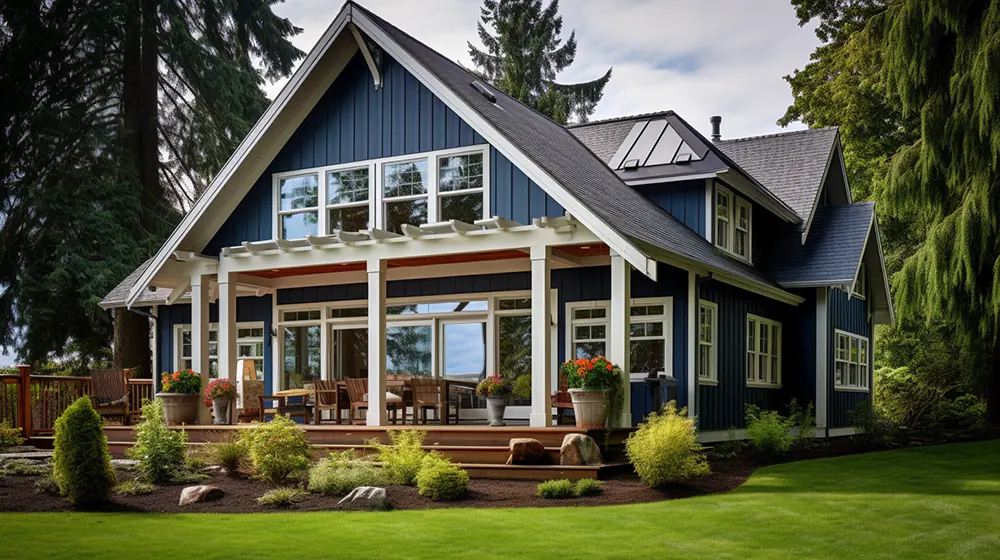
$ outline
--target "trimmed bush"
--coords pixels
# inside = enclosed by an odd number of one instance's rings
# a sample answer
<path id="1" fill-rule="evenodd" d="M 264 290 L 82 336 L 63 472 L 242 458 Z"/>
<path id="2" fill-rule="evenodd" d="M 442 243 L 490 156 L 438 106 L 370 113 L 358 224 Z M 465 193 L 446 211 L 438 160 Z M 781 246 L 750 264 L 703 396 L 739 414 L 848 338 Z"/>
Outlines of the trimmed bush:
<path id="1" fill-rule="evenodd" d="M 288 488 L 278 488 L 267 492 L 262 496 L 256 499 L 259 504 L 280 508 L 288 508 L 305 500 L 308 494 L 300 489 L 287 487 Z"/>
<path id="2" fill-rule="evenodd" d="M 212 464 L 224 467 L 229 475 L 236 475 L 247 458 L 248 454 L 247 446 L 243 442 L 236 440 L 217 443 L 209 445 L 208 455 Z"/>
<path id="3" fill-rule="evenodd" d="M 644 483 L 652 487 L 681 482 L 692 478 L 709 474 L 710 470 L 704 454 L 704 448 L 698 443 L 694 419 L 687 416 L 686 409 L 677 410 L 675 402 L 671 401 L 664 408 L 662 413 L 651 413 L 632 435 L 626 440 L 626 453 L 637 474 Z"/>
<path id="4" fill-rule="evenodd" d="M 595 479 L 586 478 L 578 480 L 575 485 L 575 489 L 576 495 L 581 497 L 597 495 L 601 494 L 603 491 L 603 483 Z"/>
<path id="5" fill-rule="evenodd" d="M 773 456 L 781 456 L 788 452 L 795 443 L 795 437 L 789 432 L 794 426 L 792 421 L 783 417 L 776 411 L 763 410 L 753 405 L 747 407 L 746 418 L 747 422 L 746 437 L 752 448 L 762 453 Z"/>
<path id="6" fill-rule="evenodd" d="M 387 484 L 406 485 L 414 485 L 416 477 L 423 464 L 423 460 L 428 454 L 422 447 L 426 432 L 422 430 L 414 430 L 405 429 L 388 431 L 391 441 L 391 445 L 385 445 L 376 440 L 372 440 L 368 443 L 377 450 L 377 459 L 382 465 Z"/>
<path id="7" fill-rule="evenodd" d="M 147 482 L 133 480 L 129 480 L 120 484 L 113 489 L 115 494 L 131 496 L 147 495 L 153 493 L 157 488 L 156 486 Z"/>
<path id="8" fill-rule="evenodd" d="M 269 423 L 255 425 L 252 429 L 243 431 L 241 442 L 247 446 L 248 454 L 256 477 L 273 484 L 281 484 L 306 474 L 310 464 L 310 450 L 305 434 L 289 417 L 277 415 Z"/>
<path id="9" fill-rule="evenodd" d="M 547 499 L 566 499 L 576 497 L 576 491 L 572 482 L 567 479 L 559 479 L 557 480 L 551 480 L 540 483 L 537 487 L 537 495 L 542 498 Z"/>
<path id="10" fill-rule="evenodd" d="M 10 423 L 5 419 L 0 422 L 0 452 L 13 447 L 17 447 L 23 444 L 25 439 L 22 435 L 22 429 L 18 427 L 12 427 Z"/>
<path id="11" fill-rule="evenodd" d="M 106 501 L 115 483 L 107 441 L 103 431 L 102 417 L 92 407 L 89 397 L 81 397 L 66 409 L 56 422 L 53 463 L 54 467 L 53 475 L 58 484 L 61 494 L 67 497 L 74 505 L 86 507 L 96 505 Z"/>
<path id="12" fill-rule="evenodd" d="M 367 462 L 357 460 L 353 450 L 340 453 L 332 453 L 330 457 L 321 460 L 309 470 L 308 491 L 335 496 L 344 496 L 354 489 L 361 486 L 382 486 L 385 482 L 385 477 L 381 469 Z"/>
<path id="13" fill-rule="evenodd" d="M 423 461 L 416 477 L 416 483 L 420 495 L 436 501 L 447 500 L 456 500 L 464 497 L 468 494 L 469 476 L 465 470 L 436 454 L 429 454 Z"/>
<path id="14" fill-rule="evenodd" d="M 136 444 L 126 451 L 126 457 L 138 461 L 138 469 L 147 482 L 155 483 L 167 482 L 176 479 L 186 468 L 186 435 L 184 431 L 171 430 L 166 424 L 162 402 L 158 400 L 144 402 L 142 409 L 142 421 L 135 429 Z"/>

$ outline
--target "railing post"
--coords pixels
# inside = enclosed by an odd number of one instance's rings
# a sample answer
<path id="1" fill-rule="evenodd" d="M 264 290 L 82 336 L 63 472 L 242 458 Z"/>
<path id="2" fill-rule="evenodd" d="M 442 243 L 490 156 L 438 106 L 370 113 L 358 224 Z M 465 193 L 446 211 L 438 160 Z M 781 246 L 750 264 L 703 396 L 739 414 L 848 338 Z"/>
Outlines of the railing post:
<path id="1" fill-rule="evenodd" d="M 20 416 L 20 426 L 22 429 L 22 436 L 27 439 L 32 436 L 31 429 L 32 417 L 31 406 L 32 402 L 31 393 L 31 385 L 30 366 L 26 365 L 17 365 L 20 375 L 18 408 Z"/>

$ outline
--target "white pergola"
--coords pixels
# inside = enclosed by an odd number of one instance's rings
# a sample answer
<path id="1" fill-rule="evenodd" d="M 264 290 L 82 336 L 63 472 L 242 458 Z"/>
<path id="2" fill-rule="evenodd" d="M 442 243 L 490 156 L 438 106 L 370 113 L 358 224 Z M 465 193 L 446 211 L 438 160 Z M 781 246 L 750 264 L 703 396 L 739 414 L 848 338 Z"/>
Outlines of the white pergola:
<path id="1" fill-rule="evenodd" d="M 386 288 L 389 261 L 515 250 L 523 252 L 530 260 L 531 281 L 532 369 L 531 427 L 551 426 L 552 413 L 550 401 L 554 345 L 549 328 L 553 312 L 550 293 L 553 262 L 565 266 L 584 266 L 588 264 L 562 251 L 559 247 L 602 243 L 601 239 L 568 215 L 560 218 L 542 218 L 527 226 L 497 217 L 470 223 L 455 221 L 402 227 L 403 235 L 378 229 L 309 237 L 299 240 L 266 240 L 223 249 L 219 259 L 188 254 L 174 256 L 190 265 L 190 294 L 192 306 L 192 367 L 207 380 L 209 368 L 209 303 L 212 299 L 211 280 L 217 275 L 219 368 L 236 384 L 236 307 L 237 285 L 244 291 L 253 272 L 322 267 L 350 263 L 364 263 L 368 288 L 369 393 L 368 426 L 381 426 L 387 423 L 385 404 L 386 370 Z M 611 250 L 611 304 L 607 351 L 610 359 L 621 366 L 625 377 L 625 405 L 618 424 L 630 427 L 629 396 L 629 337 L 630 263 Z M 203 421 L 207 421 L 208 411 L 203 408 Z"/>

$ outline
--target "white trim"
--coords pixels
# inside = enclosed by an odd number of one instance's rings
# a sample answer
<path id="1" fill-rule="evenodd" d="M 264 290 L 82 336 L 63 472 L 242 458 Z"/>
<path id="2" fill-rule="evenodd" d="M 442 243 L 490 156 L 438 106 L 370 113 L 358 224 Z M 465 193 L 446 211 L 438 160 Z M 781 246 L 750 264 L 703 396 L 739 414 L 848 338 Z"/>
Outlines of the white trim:
<path id="1" fill-rule="evenodd" d="M 725 186 L 716 185 L 712 208 L 713 224 L 713 230 L 716 236 L 712 241 L 715 247 L 721 250 L 729 256 L 748 263 L 753 264 L 752 254 L 753 206 L 749 201 Z M 736 245 L 735 239 L 737 231 L 743 231 L 746 235 L 745 255 L 738 254 L 735 249 Z M 738 228 L 739 214 L 739 208 L 747 208 L 747 229 Z M 715 225 L 723 220 L 727 225 L 726 230 L 727 234 L 725 243 L 721 243 L 718 237 L 719 228 Z M 727 211 L 725 217 L 720 217 L 718 210 L 720 198 L 725 198 Z"/>
<path id="2" fill-rule="evenodd" d="M 714 201 L 714 181 L 711 179 L 705 179 L 705 230 L 704 235 L 705 239 L 711 243 L 713 242 L 714 222 L 715 208 L 713 203 Z"/>
<path id="3" fill-rule="evenodd" d="M 815 405 L 816 423 L 818 429 L 826 428 L 828 420 L 828 369 L 829 357 L 828 348 L 829 342 L 828 327 L 827 288 L 816 288 L 816 321 L 815 325 L 816 333 L 816 347 L 815 360 L 816 378 L 815 382 L 816 390 Z"/>
<path id="4" fill-rule="evenodd" d="M 606 327 L 606 334 L 604 339 L 606 356 L 609 348 L 610 312 L 611 300 L 568 301 L 565 305 L 565 335 L 566 349 L 564 359 L 569 360 L 576 359 L 575 346 L 576 341 L 574 324 L 602 325 Z M 663 305 L 665 314 L 661 316 L 654 316 L 653 321 L 663 322 L 664 354 L 664 368 L 662 372 L 669 376 L 673 377 L 673 349 L 674 339 L 673 316 L 673 296 L 638 298 L 631 298 L 629 307 L 638 306 Z M 604 318 L 588 319 L 575 319 L 575 311 L 582 309 L 605 309 Z M 637 322 L 650 322 L 650 317 L 646 316 L 630 317 L 630 325 L 633 320 Z"/>
<path id="5" fill-rule="evenodd" d="M 699 299 L 697 291 L 697 276 L 694 272 L 688 271 L 687 300 L 687 321 L 688 325 L 687 342 L 687 377 L 688 417 L 696 418 L 699 379 L 696 368 L 697 326 L 698 322 L 695 315 Z"/>
<path id="6" fill-rule="evenodd" d="M 718 385 L 718 350 L 719 346 L 718 335 L 718 304 L 704 299 L 698 299 L 697 326 L 695 340 L 696 357 L 699 367 L 701 363 L 701 347 L 703 344 L 701 340 L 701 309 L 704 307 L 710 310 L 712 319 L 711 340 L 710 344 L 705 345 L 710 348 L 711 364 L 708 377 L 701 377 L 700 370 L 697 370 L 699 384 L 706 385 Z"/>
<path id="7" fill-rule="evenodd" d="M 622 367 L 623 387 L 630 388 L 630 380 L 631 366 L 630 362 L 631 316 L 631 267 L 623 257 L 611 252 L 611 299 L 609 309 L 606 355 L 611 361 Z M 632 427 L 630 400 L 630 390 L 625 389 L 623 403 L 620 418 L 617 419 L 619 427 Z"/>
<path id="8" fill-rule="evenodd" d="M 851 436 L 856 433 L 856 429 L 853 427 L 843 427 L 841 428 L 831 428 L 827 430 L 827 437 L 840 437 Z"/>
<path id="9" fill-rule="evenodd" d="M 707 172 L 703 173 L 660 177 L 655 177 L 643 179 L 622 180 L 627 186 L 640 186 L 652 184 L 659 184 L 702 179 L 710 180 L 717 177 L 717 172 Z"/>
<path id="10" fill-rule="evenodd" d="M 872 342 L 871 338 L 835 328 L 834 333 L 834 390 L 838 392 L 858 392 L 869 393 L 871 389 Z M 840 343 L 842 338 L 848 342 L 845 359 L 840 357 Z M 851 366 L 855 366 L 857 383 L 853 384 L 848 383 Z M 845 364 L 840 382 L 837 381 L 836 373 L 838 364 Z M 853 360 L 851 356 L 856 346 L 858 361 Z M 864 360 L 862 360 L 862 344 L 863 346 Z"/>
<path id="11" fill-rule="evenodd" d="M 746 317 L 746 355 L 744 359 L 744 377 L 747 387 L 771 389 L 780 389 L 782 385 L 782 374 L 783 332 L 782 323 L 771 319 L 748 313 Z M 760 381 L 760 360 L 762 356 L 766 357 L 767 373 L 765 381 Z M 762 334 L 766 329 L 768 341 L 765 353 L 760 350 Z M 750 330 L 749 321 L 755 321 L 755 331 L 753 335 L 754 344 L 752 348 L 749 342 Z M 777 371 L 776 382 L 770 382 L 774 358 L 777 358 Z M 752 382 L 749 377 L 750 372 L 748 366 L 751 355 L 753 359 L 755 376 Z M 777 341 L 777 350 L 775 354 L 774 345 Z"/>
<path id="12" fill-rule="evenodd" d="M 532 394 L 529 421 L 530 427 L 545 427 L 552 425 L 552 410 L 550 401 L 552 366 L 551 356 L 554 352 L 550 327 L 552 314 L 550 294 L 551 290 L 550 247 L 532 247 L 530 255 L 531 263 L 531 329 L 532 334 L 531 365 L 532 376 L 531 393 Z"/>
<path id="13" fill-rule="evenodd" d="M 348 27 L 352 33 L 365 60 L 373 77 L 374 86 L 376 90 L 381 89 L 383 84 L 381 70 L 375 62 L 366 42 L 358 29 L 353 23 L 349 23 Z"/>

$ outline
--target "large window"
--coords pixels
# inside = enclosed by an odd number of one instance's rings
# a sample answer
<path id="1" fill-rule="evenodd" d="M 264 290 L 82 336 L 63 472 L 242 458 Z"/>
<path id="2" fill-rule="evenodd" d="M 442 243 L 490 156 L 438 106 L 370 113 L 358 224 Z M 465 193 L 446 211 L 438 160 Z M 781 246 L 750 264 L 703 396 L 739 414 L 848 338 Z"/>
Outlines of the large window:
<path id="1" fill-rule="evenodd" d="M 279 179 L 278 183 L 280 206 L 279 205 L 280 235 L 282 239 L 295 239 L 318 234 L 319 214 L 319 199 L 318 180 L 316 174 L 309 174 Z"/>
<path id="2" fill-rule="evenodd" d="M 715 201 L 715 243 L 717 247 L 736 257 L 746 261 L 751 261 L 751 249 L 752 237 L 751 233 L 752 215 L 752 205 L 746 200 L 724 187 L 717 185 Z"/>
<path id="3" fill-rule="evenodd" d="M 837 330 L 836 335 L 835 372 L 835 389 L 842 390 L 869 391 L 869 372 L 868 339 L 857 335 Z"/>
<path id="4" fill-rule="evenodd" d="M 715 303 L 702 300 L 699 304 L 698 343 L 698 375 L 700 383 L 709 384 L 716 383 L 718 379 L 717 372 L 717 319 L 718 307 Z"/>
<path id="5" fill-rule="evenodd" d="M 531 330 L 531 298 L 498 299 L 496 313 L 498 373 L 510 382 L 517 389 L 513 405 L 529 405 L 531 401 L 530 396 L 530 383 L 532 347 Z M 525 377 L 525 381 L 517 381 Z"/>
<path id="6" fill-rule="evenodd" d="M 486 377 L 486 321 L 466 322 L 442 322 L 441 329 L 442 346 L 441 351 L 443 376 L 449 379 L 478 382 Z"/>
<path id="7" fill-rule="evenodd" d="M 328 216 L 327 225 L 327 233 L 332 233 L 340 231 L 357 231 L 368 228 L 369 222 L 369 195 L 370 173 L 369 166 L 327 172 L 327 191 L 326 195 Z"/>
<path id="8" fill-rule="evenodd" d="M 321 366 L 321 350 L 320 345 L 321 325 L 308 325 L 288 326 L 282 327 L 282 337 L 283 357 L 281 385 L 281 389 L 293 389 L 300 388 L 316 379 L 320 378 Z"/>
<path id="9" fill-rule="evenodd" d="M 418 325 L 390 326 L 386 331 L 386 371 L 391 374 L 395 374 L 428 377 L 433 375 L 432 364 L 432 324 Z"/>
<path id="10" fill-rule="evenodd" d="M 483 153 L 439 157 L 439 205 L 440 222 L 453 219 L 469 223 L 484 218 L 484 188 Z"/>
<path id="11" fill-rule="evenodd" d="M 746 377 L 748 386 L 768 388 L 777 388 L 781 386 L 781 324 L 771 320 L 747 314 L 747 340 Z"/>
<path id="12" fill-rule="evenodd" d="M 428 222 L 428 190 L 427 159 L 414 161 L 388 164 L 383 166 L 384 229 L 401 234 L 402 224 L 419 225 Z"/>
<path id="13" fill-rule="evenodd" d="M 670 354 L 670 314 L 671 306 L 669 298 L 650 298 L 646 299 L 634 299 L 630 308 L 630 368 L 632 372 L 651 373 L 671 373 Z M 568 357 L 576 359 L 606 355 L 608 346 L 610 302 L 605 301 L 568 304 L 567 315 L 570 319 L 567 347 L 572 354 Z"/>

